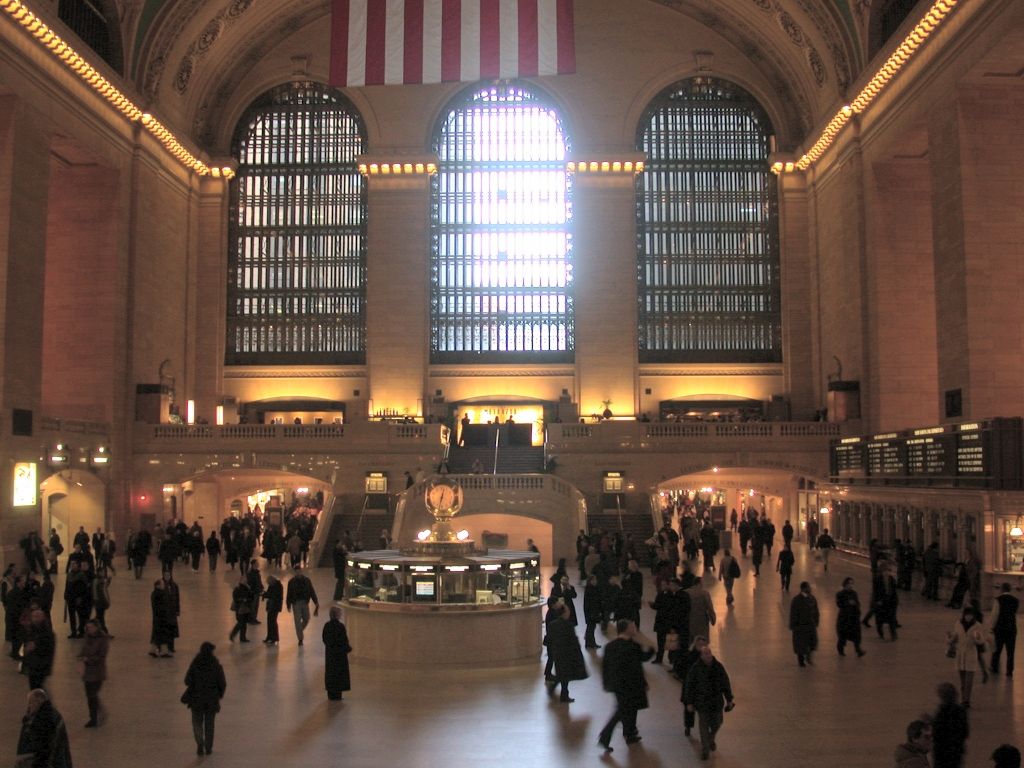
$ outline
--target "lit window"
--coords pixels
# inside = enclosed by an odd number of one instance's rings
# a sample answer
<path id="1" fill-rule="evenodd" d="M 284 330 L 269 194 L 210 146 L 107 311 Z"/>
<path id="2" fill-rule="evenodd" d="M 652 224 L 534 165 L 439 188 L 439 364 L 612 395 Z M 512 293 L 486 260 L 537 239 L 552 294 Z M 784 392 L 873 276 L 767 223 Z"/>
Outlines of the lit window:
<path id="1" fill-rule="evenodd" d="M 767 162 L 772 129 L 768 118 L 751 96 L 732 84 L 707 78 L 696 78 L 674 84 L 659 95 L 648 108 L 638 130 L 638 148 L 647 154 L 645 169 L 637 178 L 637 216 L 639 357 L 641 362 L 764 362 L 781 360 L 777 191 Z"/>
<path id="2" fill-rule="evenodd" d="M 365 356 L 366 185 L 357 168 L 356 157 L 363 152 L 365 132 L 357 112 L 339 92 L 312 82 L 279 87 L 260 98 L 241 121 L 234 148 L 240 165 L 232 185 L 232 207 L 230 220 L 226 358 L 228 364 L 364 363 Z"/>
<path id="3" fill-rule="evenodd" d="M 441 121 L 434 143 L 440 164 L 433 182 L 433 249 L 431 279 L 431 362 L 559 362 L 572 360 L 573 338 L 571 220 L 571 187 L 565 166 L 566 138 L 557 111 L 532 92 L 519 85 L 502 84 L 470 92 L 451 107 Z"/>

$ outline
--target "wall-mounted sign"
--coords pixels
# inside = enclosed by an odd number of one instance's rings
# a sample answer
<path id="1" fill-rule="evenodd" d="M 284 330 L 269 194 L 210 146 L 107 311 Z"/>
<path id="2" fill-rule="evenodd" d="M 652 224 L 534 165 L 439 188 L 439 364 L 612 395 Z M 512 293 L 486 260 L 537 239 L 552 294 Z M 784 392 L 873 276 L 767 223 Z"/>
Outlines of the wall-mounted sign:
<path id="1" fill-rule="evenodd" d="M 13 500 L 13 507 L 35 506 L 37 502 L 38 485 L 37 480 L 37 465 L 33 462 L 19 462 L 14 465 Z"/>

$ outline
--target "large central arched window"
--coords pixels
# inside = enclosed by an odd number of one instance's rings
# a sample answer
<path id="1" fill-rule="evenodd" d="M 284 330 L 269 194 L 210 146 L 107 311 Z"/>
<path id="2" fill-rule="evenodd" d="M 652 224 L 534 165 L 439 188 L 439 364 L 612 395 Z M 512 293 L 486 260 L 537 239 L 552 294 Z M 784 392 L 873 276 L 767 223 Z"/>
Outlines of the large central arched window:
<path id="1" fill-rule="evenodd" d="M 646 168 L 637 180 L 639 362 L 765 362 L 781 360 L 779 246 L 776 186 L 768 165 L 772 127 L 764 111 L 750 95 L 733 84 L 708 78 L 696 78 L 674 84 L 651 102 L 638 128 L 638 148 L 647 154 Z"/>
<path id="2" fill-rule="evenodd" d="M 431 277 L 431 362 L 559 362 L 572 360 L 573 336 L 571 220 L 571 189 L 565 165 L 567 140 L 557 111 L 531 90 L 517 84 L 501 84 L 470 91 L 457 100 L 442 117 L 433 145 L 440 162 L 433 189 L 433 247 Z"/>
<path id="3" fill-rule="evenodd" d="M 357 111 L 340 92 L 315 83 L 286 84 L 257 100 L 240 123 L 234 146 L 239 167 L 233 183 L 229 238 L 226 360 L 228 364 L 350 364 L 365 362 L 366 185 L 357 168 L 356 157 L 364 151 L 365 132 Z"/>

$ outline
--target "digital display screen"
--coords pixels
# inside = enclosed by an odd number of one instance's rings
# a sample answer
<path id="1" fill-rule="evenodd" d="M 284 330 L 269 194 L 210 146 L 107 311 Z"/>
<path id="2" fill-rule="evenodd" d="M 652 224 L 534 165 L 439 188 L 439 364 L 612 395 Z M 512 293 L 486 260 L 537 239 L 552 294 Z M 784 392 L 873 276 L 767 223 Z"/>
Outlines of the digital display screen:
<path id="1" fill-rule="evenodd" d="M 414 580 L 415 590 L 415 596 L 420 599 L 425 598 L 433 598 L 435 595 L 435 584 L 433 578 L 429 579 L 420 579 Z"/>

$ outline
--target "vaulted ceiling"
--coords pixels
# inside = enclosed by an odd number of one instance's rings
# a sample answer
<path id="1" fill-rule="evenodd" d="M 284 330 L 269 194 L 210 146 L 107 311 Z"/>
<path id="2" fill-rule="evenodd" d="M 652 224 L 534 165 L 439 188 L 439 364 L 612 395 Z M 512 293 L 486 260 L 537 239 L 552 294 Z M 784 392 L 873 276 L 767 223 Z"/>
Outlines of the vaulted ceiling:
<path id="1" fill-rule="evenodd" d="M 297 41 L 325 35 L 331 0 L 104 0 L 115 7 L 122 34 L 126 75 L 154 106 L 206 146 L 224 149 L 225 117 L 238 90 L 254 70 L 275 58 L 282 77 L 326 71 L 326 54 L 320 42 L 307 43 L 307 53 Z M 678 13 L 689 23 L 699 25 L 734 47 L 762 73 L 789 125 L 791 135 L 805 133 L 838 102 L 866 63 L 866 42 L 871 0 L 622 0 L 648 12 L 656 5 L 660 14 Z M 577 0 L 577 26 L 589 0 Z"/>

